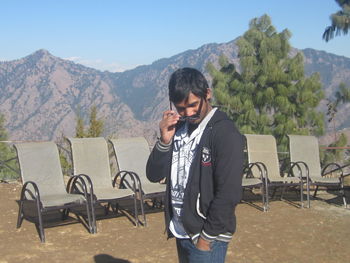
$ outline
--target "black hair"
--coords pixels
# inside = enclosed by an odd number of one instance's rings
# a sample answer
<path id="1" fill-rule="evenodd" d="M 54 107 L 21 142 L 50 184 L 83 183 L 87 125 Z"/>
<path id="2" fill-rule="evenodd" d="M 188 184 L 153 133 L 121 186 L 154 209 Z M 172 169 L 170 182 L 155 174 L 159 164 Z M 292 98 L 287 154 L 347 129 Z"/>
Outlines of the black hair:
<path id="1" fill-rule="evenodd" d="M 169 98 L 171 102 L 175 103 L 179 103 L 183 101 L 188 98 L 190 91 L 197 97 L 205 99 L 209 88 L 207 81 L 201 72 L 193 68 L 182 68 L 177 70 L 171 75 L 168 88 L 169 90 Z"/>

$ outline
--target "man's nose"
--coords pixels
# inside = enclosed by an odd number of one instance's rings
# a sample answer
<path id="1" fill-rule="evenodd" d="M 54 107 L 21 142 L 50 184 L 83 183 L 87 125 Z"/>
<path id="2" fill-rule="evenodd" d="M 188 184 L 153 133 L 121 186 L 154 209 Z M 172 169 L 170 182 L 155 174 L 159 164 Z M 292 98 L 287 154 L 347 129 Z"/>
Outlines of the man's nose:
<path id="1" fill-rule="evenodd" d="M 188 108 L 185 110 L 185 116 L 191 116 L 195 114 L 194 109 Z"/>

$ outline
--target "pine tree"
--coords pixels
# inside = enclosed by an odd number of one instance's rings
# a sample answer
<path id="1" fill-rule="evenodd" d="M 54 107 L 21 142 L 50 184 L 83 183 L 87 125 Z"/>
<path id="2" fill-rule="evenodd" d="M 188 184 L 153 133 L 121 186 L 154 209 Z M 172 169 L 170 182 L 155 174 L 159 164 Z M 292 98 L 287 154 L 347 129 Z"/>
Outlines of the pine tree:
<path id="1" fill-rule="evenodd" d="M 76 137 L 78 138 L 91 137 L 97 137 L 102 136 L 104 128 L 104 122 L 102 118 L 98 119 L 97 117 L 98 111 L 97 113 L 97 108 L 94 104 L 90 109 L 89 123 L 89 127 L 85 127 L 84 120 L 81 114 L 80 108 L 79 110 L 78 110 L 76 118 Z"/>
<path id="2" fill-rule="evenodd" d="M 323 114 L 315 110 L 323 96 L 319 75 L 315 74 L 307 78 L 304 73 L 303 55 L 299 53 L 292 57 L 289 56 L 291 49 L 289 42 L 291 34 L 287 29 L 278 33 L 271 23 L 271 19 L 267 14 L 261 17 L 252 19 L 248 31 L 236 42 L 239 48 L 240 72 L 237 71 L 234 65 L 229 63 L 225 57 L 221 57 L 219 61 L 221 69 L 217 70 L 212 64 L 208 64 L 208 70 L 213 78 L 214 95 L 217 104 L 221 106 L 235 122 L 242 133 L 273 134 L 276 138 L 278 143 L 284 150 L 287 144 L 286 134 L 322 134 L 324 125 L 323 120 Z"/>
<path id="3" fill-rule="evenodd" d="M 76 116 L 76 137 L 79 138 L 83 138 L 87 136 L 85 136 L 84 125 L 84 121 L 82 116 L 81 115 L 81 111 L 79 106 Z"/>
<path id="4" fill-rule="evenodd" d="M 350 87 L 348 87 L 344 84 L 346 83 L 340 83 L 338 87 L 338 89 L 335 94 L 335 98 L 334 100 L 328 99 L 327 106 L 328 107 L 327 114 L 328 118 L 328 122 L 333 122 L 334 124 L 334 118 L 337 112 L 338 106 L 347 102 L 350 102 Z"/>
<path id="5" fill-rule="evenodd" d="M 323 39 L 327 42 L 332 39 L 333 39 L 335 35 L 337 36 L 342 34 L 346 35 L 348 33 L 350 26 L 350 0 L 335 0 L 337 3 L 341 8 L 341 10 L 331 15 L 330 18 L 332 22 L 332 25 L 327 27 L 324 32 L 323 35 Z"/>
<path id="6" fill-rule="evenodd" d="M 68 149 L 69 149 L 69 144 L 63 132 L 62 132 L 60 136 L 56 138 L 56 143 L 58 146 L 60 161 L 62 169 L 63 174 L 66 176 L 70 176 L 73 174 L 72 167 L 72 162 L 70 152 Z"/>
<path id="7" fill-rule="evenodd" d="M 6 123 L 5 117 L 4 115 L 0 113 L 0 141 L 6 141 L 8 139 L 8 135 L 5 127 L 5 121 Z"/>
<path id="8" fill-rule="evenodd" d="M 88 132 L 88 137 L 98 137 L 102 135 L 104 127 L 104 121 L 101 119 L 97 119 L 97 108 L 95 105 L 91 107 L 90 112 L 90 124 Z"/>
<path id="9" fill-rule="evenodd" d="M 333 127 L 334 141 L 327 147 L 343 147 L 347 146 L 347 139 L 345 134 L 341 133 L 338 139 L 337 134 L 335 124 L 335 117 L 337 113 L 338 107 L 339 105 L 350 102 L 350 87 L 347 87 L 344 83 L 340 83 L 337 90 L 335 94 L 335 99 L 333 100 L 328 99 L 327 107 L 328 107 L 327 113 L 328 121 L 333 123 Z M 348 159 L 346 155 L 349 155 L 348 150 L 336 149 L 331 149 L 333 150 L 328 150 L 323 154 L 322 158 L 322 162 L 326 164 L 333 162 L 339 162 L 340 160 L 344 160 Z M 347 160 L 348 164 L 350 160 Z"/>
<path id="10" fill-rule="evenodd" d="M 5 166 L 1 165 L 0 166 L 0 180 L 2 180 L 18 178 L 20 176 L 13 170 L 18 170 L 17 164 L 16 164 L 15 160 L 9 161 L 8 160 L 12 159 L 16 156 L 14 150 L 8 146 L 9 145 L 5 142 L 0 142 L 0 161 L 5 163 L 8 166 L 12 168 L 12 170 Z M 8 134 L 5 125 L 6 120 L 4 115 L 0 113 L 0 141 L 7 141 L 8 139 Z"/>

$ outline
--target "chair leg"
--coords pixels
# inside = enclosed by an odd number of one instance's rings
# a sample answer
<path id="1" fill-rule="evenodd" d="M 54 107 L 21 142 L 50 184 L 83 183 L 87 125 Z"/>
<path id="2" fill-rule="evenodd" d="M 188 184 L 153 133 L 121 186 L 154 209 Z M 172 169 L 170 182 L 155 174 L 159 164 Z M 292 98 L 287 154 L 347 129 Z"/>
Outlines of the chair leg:
<path id="1" fill-rule="evenodd" d="M 18 216 L 17 223 L 17 228 L 20 228 L 23 221 L 24 216 L 23 213 L 23 201 L 20 201 Z"/>
<path id="2" fill-rule="evenodd" d="M 266 211 L 266 205 L 265 194 L 266 192 L 263 185 L 261 185 L 260 190 L 262 198 L 263 209 L 265 213 Z"/>
<path id="3" fill-rule="evenodd" d="M 107 216 L 109 214 L 109 210 L 111 206 L 111 204 L 109 201 L 105 207 L 105 215 Z"/>
<path id="4" fill-rule="evenodd" d="M 346 209 L 347 207 L 347 203 L 345 194 L 345 190 L 343 188 L 342 192 L 343 204 Z"/>
<path id="5" fill-rule="evenodd" d="M 69 209 L 63 209 L 62 214 L 62 221 L 68 218 L 69 214 Z"/>
<path id="6" fill-rule="evenodd" d="M 143 195 L 144 194 L 140 193 L 140 199 L 139 203 L 140 201 L 141 213 L 142 213 L 144 226 L 147 226 L 147 222 L 145 213 L 144 208 L 144 200 Z"/>
<path id="7" fill-rule="evenodd" d="M 346 209 L 347 207 L 347 203 L 345 193 L 343 178 L 341 178 L 341 192 L 343 200 L 343 204 Z"/>
<path id="8" fill-rule="evenodd" d="M 156 198 L 153 198 L 152 201 L 152 207 L 153 209 L 156 208 Z"/>
<path id="9" fill-rule="evenodd" d="M 300 194 L 301 208 L 304 208 L 304 200 L 303 197 L 304 199 L 303 194 L 303 182 L 304 181 L 300 180 Z"/>
<path id="10" fill-rule="evenodd" d="M 266 211 L 270 210 L 269 209 L 269 187 L 267 182 L 265 185 L 265 192 L 266 190 L 265 194 L 266 206 Z"/>
<path id="11" fill-rule="evenodd" d="M 95 202 L 93 201 L 94 202 L 90 202 L 90 206 L 91 210 L 92 219 L 93 233 L 96 234 L 97 232 L 96 216 L 95 211 Z"/>
<path id="12" fill-rule="evenodd" d="M 317 194 L 318 188 L 318 187 L 317 185 L 314 193 L 313 196 L 315 198 Z"/>
<path id="13" fill-rule="evenodd" d="M 92 210 L 90 207 L 89 202 L 86 202 L 86 209 L 88 220 L 89 228 L 89 232 L 92 234 L 94 234 L 94 227 L 92 218 L 91 214 Z"/>
<path id="14" fill-rule="evenodd" d="M 281 201 L 283 199 L 283 195 L 285 191 L 285 188 L 287 187 L 283 186 L 280 199 Z"/>
<path id="15" fill-rule="evenodd" d="M 119 205 L 117 202 L 114 204 L 114 208 L 113 205 L 111 206 L 112 210 L 115 214 L 117 214 L 119 209 Z"/>
<path id="16" fill-rule="evenodd" d="M 43 225 L 42 214 L 40 207 L 38 207 L 38 216 L 39 226 L 39 230 L 40 238 L 42 243 L 45 243 L 45 234 Z"/>
<path id="17" fill-rule="evenodd" d="M 308 177 L 307 180 L 306 184 L 307 190 L 307 207 L 309 208 L 311 207 L 310 196 L 310 183 Z"/>
<path id="18" fill-rule="evenodd" d="M 138 211 L 137 202 L 137 195 L 135 192 L 134 197 L 134 215 L 135 221 L 137 228 L 139 225 Z"/>
<path id="19" fill-rule="evenodd" d="M 274 187 L 273 192 L 271 196 L 272 199 L 275 195 L 277 188 L 278 187 Z"/>

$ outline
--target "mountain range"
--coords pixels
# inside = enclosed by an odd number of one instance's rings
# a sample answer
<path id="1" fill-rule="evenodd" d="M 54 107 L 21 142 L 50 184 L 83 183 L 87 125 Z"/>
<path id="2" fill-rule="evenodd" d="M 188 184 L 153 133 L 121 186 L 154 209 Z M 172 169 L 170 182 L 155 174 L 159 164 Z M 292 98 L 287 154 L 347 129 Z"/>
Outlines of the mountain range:
<path id="1" fill-rule="evenodd" d="M 77 112 L 79 112 L 87 122 L 91 105 L 97 106 L 99 115 L 105 122 L 104 136 L 145 136 L 149 141 L 153 142 L 157 135 L 158 127 L 158 121 L 162 113 L 169 105 L 167 94 L 167 84 L 170 74 L 178 68 L 187 66 L 197 68 L 203 72 L 211 83 L 211 79 L 206 70 L 206 63 L 211 62 L 217 66 L 219 56 L 223 54 L 234 64 L 239 65 L 238 50 L 235 40 L 219 44 L 214 43 L 204 45 L 194 50 L 189 50 L 171 57 L 158 60 L 150 65 L 139 66 L 134 69 L 116 73 L 101 71 L 68 61 L 54 56 L 47 51 L 42 49 L 18 60 L 0 62 L 0 112 L 5 115 L 10 139 L 15 140 L 54 140 L 62 135 L 69 136 L 74 136 Z M 312 49 L 297 50 L 293 48 L 292 53 L 300 51 L 305 55 L 305 73 L 309 75 L 319 71 L 326 97 L 331 99 L 340 82 L 350 84 L 350 58 L 336 55 Z M 343 105 L 337 113 L 335 125 L 337 129 L 350 127 L 349 105 Z M 320 106 L 320 110 L 325 111 L 325 99 Z"/>

